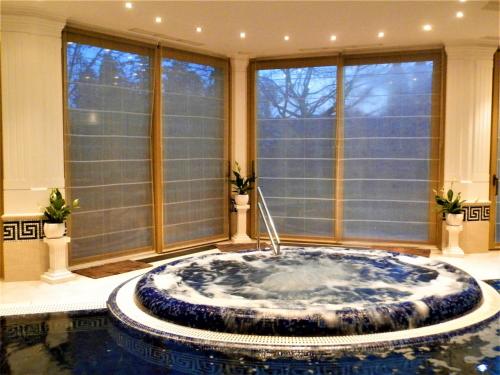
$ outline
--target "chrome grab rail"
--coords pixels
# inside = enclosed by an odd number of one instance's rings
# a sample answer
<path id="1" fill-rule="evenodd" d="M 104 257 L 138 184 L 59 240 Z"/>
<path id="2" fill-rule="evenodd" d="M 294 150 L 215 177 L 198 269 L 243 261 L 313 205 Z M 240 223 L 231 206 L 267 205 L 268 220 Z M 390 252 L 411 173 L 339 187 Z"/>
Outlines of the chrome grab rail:
<path id="1" fill-rule="evenodd" d="M 280 240 L 277 232 L 272 218 L 269 211 L 263 194 L 260 188 L 261 187 L 257 187 L 257 204 L 258 208 L 257 217 L 257 249 L 260 250 L 260 216 L 263 219 L 271 244 L 273 251 L 275 255 L 280 255 Z"/>

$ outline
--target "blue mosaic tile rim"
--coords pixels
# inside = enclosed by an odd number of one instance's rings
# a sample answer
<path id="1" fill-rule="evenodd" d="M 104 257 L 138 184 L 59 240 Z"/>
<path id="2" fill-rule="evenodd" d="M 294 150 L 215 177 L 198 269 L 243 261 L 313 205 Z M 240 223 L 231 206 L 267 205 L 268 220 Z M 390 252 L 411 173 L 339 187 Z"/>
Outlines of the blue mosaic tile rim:
<path id="1" fill-rule="evenodd" d="M 383 320 L 373 318 L 373 309 L 369 311 L 363 309 L 347 308 L 337 311 L 336 316 L 339 323 L 332 326 L 316 315 L 288 318 L 276 316 L 271 319 L 262 319 L 257 310 L 214 306 L 202 304 L 193 304 L 174 298 L 164 291 L 157 289 L 152 281 L 153 276 L 163 272 L 167 268 L 185 260 L 180 259 L 156 268 L 143 276 L 136 285 L 135 298 L 149 313 L 162 319 L 184 326 L 205 330 L 220 332 L 268 336 L 340 336 L 356 334 L 366 334 L 396 331 L 427 326 L 459 317 L 475 309 L 482 300 L 482 293 L 476 281 L 466 273 L 446 263 L 441 263 L 447 271 L 460 274 L 460 280 L 466 285 L 461 291 L 441 297 L 431 296 L 421 300 L 429 310 L 428 316 L 424 319 L 417 318 L 416 305 L 408 301 L 400 303 L 384 304 L 375 307 Z M 375 250 L 365 250 L 371 253 L 375 253 L 394 258 L 400 254 Z M 222 253 L 206 255 L 211 257 L 223 255 Z M 231 317 L 231 325 L 227 324 L 227 317 Z"/>
<path id="2" fill-rule="evenodd" d="M 333 351 L 357 351 L 387 349 L 396 349 L 416 345 L 441 344 L 448 342 L 452 338 L 477 331 L 493 321 L 500 319 L 500 311 L 488 318 L 480 322 L 461 328 L 444 333 L 435 334 L 419 337 L 412 337 L 404 339 L 383 341 L 375 343 L 371 342 L 367 343 L 310 348 L 297 347 L 293 349 L 285 350 L 277 347 L 276 351 L 269 347 L 262 348 L 247 346 L 244 348 L 239 348 L 230 344 L 218 345 L 208 341 L 200 340 L 173 334 L 150 327 L 135 321 L 122 312 L 115 299 L 120 288 L 128 282 L 128 280 L 116 288 L 111 294 L 108 300 L 107 305 L 112 324 L 130 335 L 139 339 L 150 339 L 159 340 L 158 342 L 166 347 L 175 343 L 179 343 L 183 345 L 194 349 L 207 350 L 212 350 L 218 352 L 228 351 L 232 354 L 239 352 L 243 354 L 263 358 L 275 357 L 286 358 L 310 358 L 322 353 L 330 353 Z"/>

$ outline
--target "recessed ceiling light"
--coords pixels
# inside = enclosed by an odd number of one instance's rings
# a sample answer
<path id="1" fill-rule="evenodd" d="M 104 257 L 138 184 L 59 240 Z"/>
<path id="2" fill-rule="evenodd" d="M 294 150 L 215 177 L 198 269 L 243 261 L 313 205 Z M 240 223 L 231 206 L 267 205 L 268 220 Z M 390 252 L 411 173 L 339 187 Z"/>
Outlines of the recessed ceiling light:
<path id="1" fill-rule="evenodd" d="M 244 32 L 240 32 L 240 37 L 241 39 L 245 39 L 246 37 L 246 33 Z"/>
<path id="2" fill-rule="evenodd" d="M 133 7 L 133 6 L 132 2 L 125 2 L 125 8 L 130 9 L 134 8 Z"/>
<path id="3" fill-rule="evenodd" d="M 197 28 L 196 26 L 196 32 L 201 33 L 202 31 L 202 27 L 198 26 Z"/>
<path id="4" fill-rule="evenodd" d="M 459 2 L 464 3 L 468 0 L 459 0 Z"/>
<path id="5" fill-rule="evenodd" d="M 378 32 L 378 38 L 383 38 L 385 35 L 386 34 L 382 31 L 380 32 Z"/>
<path id="6" fill-rule="evenodd" d="M 426 24 L 422 26 L 422 29 L 425 31 L 431 31 L 432 29 L 432 25 L 428 24 Z"/>
<path id="7" fill-rule="evenodd" d="M 464 17 L 464 13 L 462 11 L 458 11 L 456 14 L 457 19 L 458 18 L 462 18 Z"/>
<path id="8" fill-rule="evenodd" d="M 330 41 L 336 41 L 337 38 L 336 35 L 331 35 L 330 37 Z"/>
<path id="9" fill-rule="evenodd" d="M 162 22 L 162 18 L 160 17 L 156 17 L 155 20 L 156 23 L 161 23 Z"/>
<path id="10" fill-rule="evenodd" d="M 289 35 L 285 35 L 284 38 L 285 41 L 289 41 L 290 39 Z"/>

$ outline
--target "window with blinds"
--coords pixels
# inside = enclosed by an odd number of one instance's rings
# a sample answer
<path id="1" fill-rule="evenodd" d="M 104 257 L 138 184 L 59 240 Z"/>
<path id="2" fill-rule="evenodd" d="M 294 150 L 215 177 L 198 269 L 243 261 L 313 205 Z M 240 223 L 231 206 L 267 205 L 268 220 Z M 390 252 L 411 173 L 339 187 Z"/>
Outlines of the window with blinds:
<path id="1" fill-rule="evenodd" d="M 281 233 L 291 236 L 305 236 L 330 237 L 334 235 L 335 160 L 336 100 L 336 66 L 269 69 L 258 70 L 256 76 L 256 111 L 257 157 L 259 184 L 265 196 L 276 225 Z"/>
<path id="2" fill-rule="evenodd" d="M 218 238 L 227 236 L 227 161 L 225 141 L 226 125 L 225 105 L 226 99 L 225 89 L 226 69 L 217 66 L 181 60 L 168 57 L 162 59 L 163 157 L 163 177 L 164 203 L 163 207 L 164 229 L 163 235 L 165 247 L 189 241 L 194 241 L 205 238 Z"/>
<path id="3" fill-rule="evenodd" d="M 437 144 L 433 128 L 436 118 L 432 105 L 441 98 L 439 90 L 433 83 L 436 66 L 431 61 L 418 61 L 377 63 L 348 66 L 344 67 L 344 103 L 343 174 L 343 237 L 384 240 L 429 241 L 429 227 L 435 224 L 435 213 L 431 211 L 431 191 L 437 188 L 438 159 L 433 149 Z"/>
<path id="4" fill-rule="evenodd" d="M 71 232 L 72 242 L 71 255 L 73 259 L 108 255 L 118 252 L 151 247 L 153 242 L 151 155 L 151 60 L 149 56 L 115 48 L 108 48 L 69 40 L 66 47 L 67 101 L 68 114 L 66 136 L 70 146 L 66 161 L 68 191 L 72 197 L 80 198 L 81 209 L 74 211 L 71 221 Z"/>
<path id="5" fill-rule="evenodd" d="M 279 233 L 285 238 L 298 240 L 319 237 L 333 241 L 346 240 L 432 242 L 436 240 L 437 215 L 434 209 L 432 190 L 438 188 L 439 172 L 439 149 L 441 86 L 441 55 L 440 51 L 378 56 L 346 56 L 338 58 L 342 67 L 338 72 L 336 66 L 325 66 L 321 58 L 260 61 L 253 62 L 255 101 L 253 112 L 254 147 L 259 183 L 267 199 Z M 341 110 L 339 118 L 335 110 L 337 101 Z M 337 78 L 342 83 L 341 90 L 337 90 Z"/>

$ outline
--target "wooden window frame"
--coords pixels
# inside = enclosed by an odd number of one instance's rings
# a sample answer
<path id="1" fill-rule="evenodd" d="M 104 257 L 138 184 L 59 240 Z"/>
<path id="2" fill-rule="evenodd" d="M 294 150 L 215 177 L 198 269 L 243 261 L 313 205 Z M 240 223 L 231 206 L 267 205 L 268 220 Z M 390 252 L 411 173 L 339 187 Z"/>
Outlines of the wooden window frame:
<path id="1" fill-rule="evenodd" d="M 68 84 L 67 79 L 67 43 L 72 42 L 85 44 L 148 56 L 151 58 L 151 89 L 152 93 L 151 106 L 151 154 L 152 198 L 153 238 L 152 245 L 147 247 L 117 251 L 105 254 L 73 259 L 71 255 L 71 244 L 69 248 L 70 265 L 73 265 L 148 252 L 165 253 L 170 252 L 174 253 L 184 249 L 215 243 L 229 238 L 230 228 L 230 218 L 229 205 L 230 193 L 228 188 L 227 199 L 224 200 L 224 236 L 217 236 L 176 243 L 168 247 L 164 245 L 163 236 L 163 156 L 162 133 L 162 78 L 161 63 L 164 56 L 188 62 L 211 65 L 224 69 L 224 93 L 225 97 L 224 108 L 225 113 L 224 130 L 224 159 L 229 161 L 230 150 L 229 145 L 231 128 L 230 117 L 230 86 L 229 82 L 230 74 L 230 67 L 229 60 L 191 52 L 151 43 L 143 42 L 112 35 L 67 26 L 62 32 L 62 53 L 63 103 L 64 155 L 64 166 L 65 180 L 69 182 L 71 177 L 69 163 L 70 152 L 69 121 L 67 97 Z M 71 218 L 67 221 L 68 232 L 71 234 L 72 225 Z M 67 199 L 71 199 L 70 191 L 66 190 Z"/>
<path id="2" fill-rule="evenodd" d="M 393 62 L 434 61 L 433 86 L 437 84 L 436 91 L 440 96 L 432 103 L 431 146 L 431 158 L 439 159 L 435 167 L 430 169 L 430 180 L 437 181 L 436 185 L 442 187 L 444 163 L 444 116 L 446 65 L 446 56 L 443 48 L 418 50 L 395 52 L 342 54 L 323 56 L 289 58 L 263 59 L 252 59 L 249 64 L 248 71 L 248 141 L 249 169 L 258 174 L 256 163 L 257 157 L 257 142 L 256 137 L 257 131 L 256 112 L 256 71 L 265 69 L 293 68 L 332 65 L 337 65 L 337 94 L 336 101 L 337 105 L 336 124 L 336 169 L 334 219 L 334 237 L 281 236 L 284 242 L 295 243 L 350 244 L 366 245 L 374 243 L 384 245 L 434 245 L 439 246 L 441 239 L 441 219 L 434 209 L 432 188 L 429 192 L 429 222 L 436 225 L 429 224 L 428 240 L 422 241 L 387 240 L 364 238 L 347 238 L 343 237 L 342 206 L 343 187 L 342 185 L 343 163 L 339 162 L 343 148 L 343 129 L 344 123 L 343 104 L 344 100 L 343 89 L 343 67 L 351 65 L 388 63 Z M 257 237 L 257 215 L 256 210 L 251 210 L 250 232 L 253 237 Z M 256 194 L 254 191 L 251 196 L 252 201 L 256 202 Z"/>
<path id="3" fill-rule="evenodd" d="M 491 203 L 490 208 L 489 233 L 489 248 L 492 250 L 500 250 L 500 243 L 496 242 L 496 216 L 497 212 L 496 205 L 498 198 L 496 194 L 496 189 L 492 182 L 493 176 L 497 174 L 497 156 L 498 148 L 497 143 L 499 126 L 500 108 L 500 49 L 494 54 L 493 77 L 492 108 L 492 116 L 490 158 L 490 171 L 489 198 Z"/>

